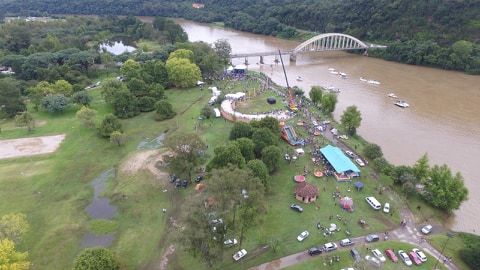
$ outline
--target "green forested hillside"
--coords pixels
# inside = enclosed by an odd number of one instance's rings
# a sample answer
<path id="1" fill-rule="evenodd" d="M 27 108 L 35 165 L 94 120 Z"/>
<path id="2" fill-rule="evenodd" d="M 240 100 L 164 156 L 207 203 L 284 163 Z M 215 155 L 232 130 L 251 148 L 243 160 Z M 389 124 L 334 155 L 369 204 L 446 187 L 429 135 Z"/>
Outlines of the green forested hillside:
<path id="1" fill-rule="evenodd" d="M 33 0 L 2 0 L 6 15 L 30 15 L 35 16 L 53 14 L 96 14 L 139 15 L 173 17 L 180 17 L 199 22 L 223 22 L 226 26 L 239 30 L 261 34 L 300 39 L 298 29 L 321 33 L 332 32 L 346 33 L 366 41 L 387 44 L 393 48 L 379 53 L 378 57 L 411 64 L 424 65 L 464 71 L 474 74 L 480 74 L 480 57 L 479 53 L 480 31 L 480 0 L 309 0 L 292 1 L 288 0 L 246 0 L 242 1 L 224 0 L 200 0 L 196 2 L 205 4 L 204 8 L 197 9 L 192 7 L 192 1 L 116 0 L 82 0 L 78 1 L 46 0 L 41 1 Z M 467 41 L 457 46 L 452 46 L 458 41 Z"/>

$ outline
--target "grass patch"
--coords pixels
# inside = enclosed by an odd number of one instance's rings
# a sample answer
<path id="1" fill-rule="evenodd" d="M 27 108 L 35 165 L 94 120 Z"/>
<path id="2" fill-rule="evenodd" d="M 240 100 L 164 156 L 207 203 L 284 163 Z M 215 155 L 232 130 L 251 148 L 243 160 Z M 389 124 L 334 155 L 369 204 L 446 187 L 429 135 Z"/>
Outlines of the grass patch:
<path id="1" fill-rule="evenodd" d="M 118 229 L 118 225 L 115 221 L 102 219 L 98 219 L 90 222 L 90 229 L 94 234 L 99 235 L 103 235 L 108 234 L 112 232 L 114 232 Z"/>

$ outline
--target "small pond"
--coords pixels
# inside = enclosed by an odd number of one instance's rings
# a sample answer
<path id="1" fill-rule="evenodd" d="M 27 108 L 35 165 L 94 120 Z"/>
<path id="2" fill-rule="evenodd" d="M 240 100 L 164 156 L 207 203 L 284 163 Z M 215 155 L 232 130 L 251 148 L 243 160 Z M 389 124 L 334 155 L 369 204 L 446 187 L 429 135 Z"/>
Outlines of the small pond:
<path id="1" fill-rule="evenodd" d="M 126 45 L 121 41 L 115 41 L 113 42 L 106 42 L 99 45 L 101 52 L 104 48 L 107 52 L 114 54 L 115 55 L 119 55 L 125 52 L 132 52 L 136 50 L 134 47 Z"/>

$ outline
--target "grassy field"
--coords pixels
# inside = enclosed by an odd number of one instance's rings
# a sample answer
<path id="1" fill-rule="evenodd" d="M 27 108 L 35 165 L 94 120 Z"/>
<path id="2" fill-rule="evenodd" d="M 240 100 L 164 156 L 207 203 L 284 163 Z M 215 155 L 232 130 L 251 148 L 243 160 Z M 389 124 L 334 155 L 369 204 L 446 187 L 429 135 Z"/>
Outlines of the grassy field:
<path id="1" fill-rule="evenodd" d="M 193 88 L 185 90 L 170 90 L 166 93 L 177 114 L 176 118 L 161 122 L 155 122 L 153 113 L 144 113 L 132 119 L 121 120 L 128 139 L 126 145 L 116 146 L 80 125 L 75 118 L 76 105 L 61 115 L 54 115 L 44 112 L 34 113 L 38 125 L 31 134 L 24 128 L 16 127 L 12 121 L 5 120 L 1 122 L 1 139 L 6 139 L 58 134 L 66 134 L 66 138 L 56 153 L 46 155 L 0 160 L 0 174 L 6 176 L 0 179 L 1 215 L 18 212 L 26 213 L 32 229 L 17 249 L 28 250 L 33 264 L 32 269 L 69 269 L 75 257 L 81 249 L 80 240 L 85 233 L 90 231 L 105 232 L 118 228 L 111 249 L 121 257 L 125 269 L 156 269 L 161 258 L 167 251 L 171 244 L 175 244 L 175 252 L 170 256 L 168 269 L 207 269 L 206 265 L 187 255 L 177 241 L 181 233 L 181 224 L 172 227 L 170 218 L 175 220 L 181 211 L 183 199 L 195 192 L 191 186 L 186 190 L 174 190 L 165 177 L 157 177 L 144 168 L 131 172 L 125 172 L 121 169 L 138 154 L 149 150 L 136 150 L 140 142 L 151 140 L 165 132 L 167 137 L 183 133 L 196 133 L 207 143 L 209 155 L 213 155 L 214 148 L 225 144 L 233 124 L 223 119 L 198 120 L 200 110 L 210 100 L 211 92 Z M 247 233 L 245 247 L 250 254 L 239 263 L 234 263 L 230 256 L 236 249 L 226 250 L 222 269 L 244 269 L 331 241 L 336 241 L 346 237 L 345 230 L 350 230 L 353 237 L 375 232 L 382 232 L 400 222 L 397 210 L 406 200 L 394 193 L 390 183 L 377 179 L 371 168 L 363 168 L 360 180 L 366 185 L 362 191 L 355 190 L 351 183 L 338 183 L 331 178 L 316 178 L 311 174 L 307 174 L 307 181 L 318 186 L 320 195 L 316 203 L 308 205 L 298 203 L 293 197 L 293 176 L 306 170 L 313 171 L 320 168 L 312 163 L 310 155 L 306 154 L 292 164 L 285 162 L 272 177 L 266 198 L 268 211 L 262 218 L 263 224 Z M 105 195 L 118 209 L 119 215 L 110 223 L 92 223 L 84 208 L 92 201 L 93 191 L 89 182 L 113 166 L 116 173 L 115 178 L 109 180 L 109 187 Z M 244 107 L 246 111 L 258 111 L 284 108 L 277 98 L 277 105 L 269 106 L 265 100 L 274 93 L 266 92 Z M 367 196 L 374 196 L 381 202 L 390 202 L 394 214 L 390 215 L 372 210 L 363 198 Z M 354 199 L 356 211 L 350 212 L 342 210 L 331 195 L 335 190 Z M 95 98 L 91 107 L 97 110 L 99 119 L 112 110 L 103 102 L 97 89 L 89 92 Z M 327 226 L 335 222 L 342 230 L 327 238 L 316 228 L 317 222 Z M 219 82 L 219 86 L 234 92 L 259 85 Z M 323 255 L 290 269 L 311 269 L 323 261 Z M 298 242 L 295 236 L 307 229 L 311 234 L 307 242 Z M 332 266 L 336 269 L 348 265 L 347 255 L 340 251 L 341 262 Z M 306 136 L 306 131 L 294 125 L 299 119 L 293 119 L 285 123 L 295 127 L 300 137 Z M 365 144 L 360 139 L 353 138 L 347 141 L 353 149 L 356 144 L 360 148 Z M 301 204 L 304 209 L 302 214 L 289 209 L 291 203 Z M 281 139 L 281 148 L 287 153 L 293 153 L 294 149 Z M 367 226 L 361 227 L 358 223 L 359 218 L 366 220 Z M 428 217 L 439 217 L 434 211 L 428 210 Z M 277 242 L 275 251 L 271 248 L 263 248 Z M 163 207 L 168 209 L 167 215 L 162 212 Z M 157 149 L 159 154 L 167 149 Z M 304 152 L 312 150 L 308 145 Z M 406 244 L 398 243 L 399 247 Z"/>

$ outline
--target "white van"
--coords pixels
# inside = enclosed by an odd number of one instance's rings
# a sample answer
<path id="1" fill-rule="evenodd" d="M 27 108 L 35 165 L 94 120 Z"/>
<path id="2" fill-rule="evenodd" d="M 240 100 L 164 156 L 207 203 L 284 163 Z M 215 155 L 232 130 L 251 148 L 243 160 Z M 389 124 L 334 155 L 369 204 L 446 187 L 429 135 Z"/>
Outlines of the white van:
<path id="1" fill-rule="evenodd" d="M 379 210 L 381 209 L 381 205 L 375 197 L 367 197 L 365 198 L 368 204 L 375 210 Z"/>
<path id="2" fill-rule="evenodd" d="M 220 118 L 221 116 L 220 110 L 217 108 L 212 109 L 214 110 L 215 116 L 216 118 Z"/>

